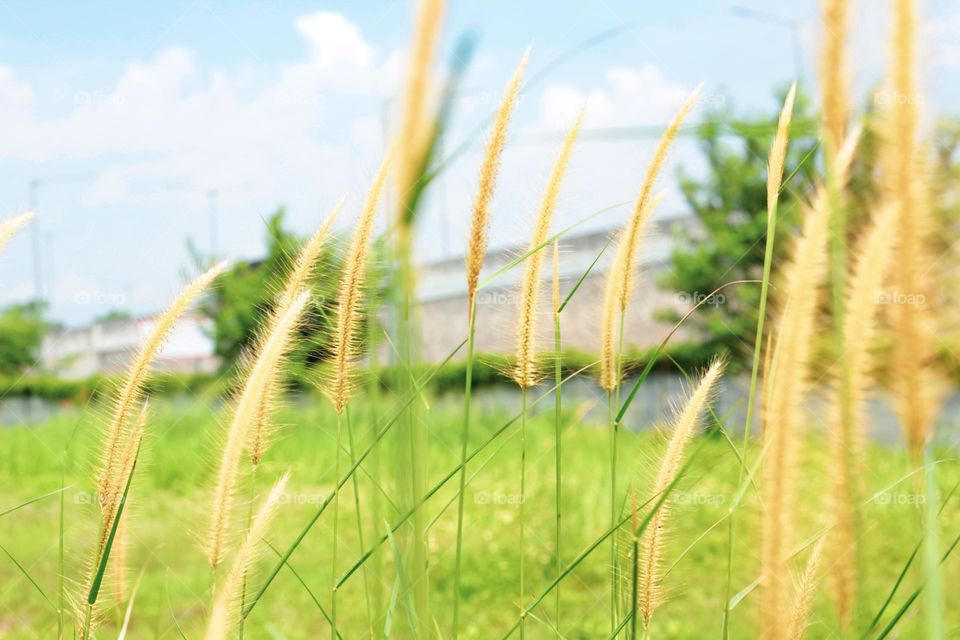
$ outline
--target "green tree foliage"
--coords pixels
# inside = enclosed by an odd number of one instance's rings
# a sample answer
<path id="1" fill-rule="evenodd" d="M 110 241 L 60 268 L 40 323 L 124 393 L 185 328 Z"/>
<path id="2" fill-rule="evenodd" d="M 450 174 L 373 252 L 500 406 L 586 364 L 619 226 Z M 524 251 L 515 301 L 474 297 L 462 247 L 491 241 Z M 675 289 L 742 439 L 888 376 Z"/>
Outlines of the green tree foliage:
<path id="1" fill-rule="evenodd" d="M 274 302 L 304 241 L 283 226 L 284 212 L 281 208 L 267 219 L 265 236 L 266 250 L 264 257 L 258 261 L 238 262 L 222 276 L 202 306 L 203 313 L 213 320 L 212 336 L 216 355 L 221 359 L 224 371 L 234 366 L 250 346 L 273 306 Z M 300 372 L 326 358 L 332 319 L 331 310 L 339 277 L 338 239 L 331 236 L 321 256 L 312 285 L 313 301 L 305 316 L 295 351 L 291 357 L 292 366 Z"/>
<path id="2" fill-rule="evenodd" d="M 738 357 L 750 352 L 756 326 L 760 287 L 752 284 L 732 285 L 710 299 L 711 292 L 732 281 L 761 279 L 767 228 L 766 195 L 767 158 L 775 130 L 779 105 L 768 116 L 744 120 L 734 118 L 731 106 L 708 113 L 694 133 L 707 165 L 706 172 L 696 176 L 680 171 L 679 184 L 687 206 L 695 218 L 693 227 L 680 232 L 670 268 L 661 278 L 659 286 L 677 292 L 683 301 L 694 303 L 706 298 L 706 303 L 685 322 L 694 339 L 715 350 L 725 350 Z M 785 177 L 790 180 L 781 193 L 775 260 L 775 266 L 781 262 L 789 243 L 784 241 L 794 230 L 800 205 L 810 197 L 816 171 L 813 156 L 817 143 L 813 135 L 815 119 L 808 99 L 800 93 L 797 98 L 791 139 L 785 165 Z M 680 317 L 675 310 L 660 313 L 673 322 Z M 778 97 L 777 105 L 783 104 L 784 90 Z"/>
<path id="3" fill-rule="evenodd" d="M 43 338 L 48 327 L 45 317 L 45 304 L 34 301 L 10 306 L 0 312 L 0 374 L 20 374 L 36 363 L 39 357 Z"/>

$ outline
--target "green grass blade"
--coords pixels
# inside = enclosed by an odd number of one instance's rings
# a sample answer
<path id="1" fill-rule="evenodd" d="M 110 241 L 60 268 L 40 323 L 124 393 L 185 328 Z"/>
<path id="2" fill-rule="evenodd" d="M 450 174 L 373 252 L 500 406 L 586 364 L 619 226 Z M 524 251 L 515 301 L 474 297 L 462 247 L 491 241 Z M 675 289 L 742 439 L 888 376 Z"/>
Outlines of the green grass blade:
<path id="1" fill-rule="evenodd" d="M 58 607 L 51 601 L 43 590 L 26 569 L 3 545 L 0 545 L 0 550 L 2 550 L 13 563 L 21 573 L 31 584 L 35 589 L 50 606 L 54 611 L 58 611 Z"/>
<path id="2" fill-rule="evenodd" d="M 422 391 L 442 368 L 448 364 L 464 345 L 465 341 L 460 343 L 446 358 L 429 372 L 414 388 L 400 404 L 396 411 L 376 434 L 366 449 L 357 457 L 355 461 L 342 477 L 338 480 L 336 486 L 324 500 L 285 552 L 280 560 L 272 569 L 254 596 L 243 609 L 242 615 L 245 619 L 254 608 L 280 571 L 330 504 L 336 492 L 346 484 L 382 439 L 400 419 L 407 407 L 419 397 Z"/>
<path id="3" fill-rule="evenodd" d="M 87 596 L 87 604 L 92 605 L 96 603 L 107 566 L 112 547 L 123 512 L 138 460 L 141 441 L 138 443 L 131 469 L 125 484 L 124 490 L 111 526 L 110 532 L 99 560 L 98 567 Z"/>
<path id="4" fill-rule="evenodd" d="M 558 313 L 561 313 L 566 307 L 569 302 L 592 271 L 600 259 L 612 243 L 612 236 L 604 246 L 578 280 L 559 306 L 558 309 Z"/>
<path id="5" fill-rule="evenodd" d="M 332 624 L 331 618 L 314 593 L 306 583 L 300 574 L 289 562 L 284 562 L 285 565 L 307 593 L 310 598 L 328 624 Z M 272 544 L 268 541 L 264 540 L 268 547 L 279 557 L 283 557 L 280 551 Z M 337 636 L 342 638 L 342 635 L 337 630 Z"/>
<path id="6" fill-rule="evenodd" d="M 31 499 L 0 512 L 0 517 L 3 517 L 20 509 L 40 501 L 52 496 L 63 493 L 67 487 L 61 487 L 40 496 Z"/>

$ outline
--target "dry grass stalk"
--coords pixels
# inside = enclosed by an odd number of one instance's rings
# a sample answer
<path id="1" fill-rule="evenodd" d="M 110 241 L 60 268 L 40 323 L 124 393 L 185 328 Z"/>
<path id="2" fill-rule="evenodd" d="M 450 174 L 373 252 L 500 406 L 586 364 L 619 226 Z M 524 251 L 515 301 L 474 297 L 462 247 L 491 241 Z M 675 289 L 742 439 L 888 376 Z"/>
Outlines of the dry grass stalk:
<path id="1" fill-rule="evenodd" d="M 815 545 L 808 559 L 806 566 L 795 591 L 789 625 L 786 637 L 790 640 L 802 640 L 808 623 L 810 609 L 816 595 L 819 580 L 818 576 L 826 538 L 822 537 Z"/>
<path id="2" fill-rule="evenodd" d="M 633 289 L 636 273 L 636 261 L 638 249 L 649 219 L 657 204 L 650 202 L 656 181 L 666 160 L 669 151 L 685 119 L 698 99 L 702 85 L 698 85 L 682 105 L 663 133 L 647 168 L 643 183 L 635 203 L 633 213 L 621 235 L 616 260 L 621 266 L 619 281 L 612 284 L 618 288 L 617 294 L 619 301 L 621 312 L 625 312 Z"/>
<path id="3" fill-rule="evenodd" d="M 342 199 L 334 208 L 316 232 L 302 248 L 279 295 L 267 321 L 265 333 L 269 335 L 297 299 L 299 292 L 310 290 L 310 280 L 314 273 L 321 252 L 329 236 L 330 231 L 343 205 Z M 276 405 L 277 379 L 266 380 L 262 393 L 264 400 L 260 405 L 261 412 L 254 417 L 248 431 L 249 435 L 247 449 L 252 464 L 257 465 L 268 447 L 274 430 L 270 409 Z"/>
<path id="4" fill-rule="evenodd" d="M 785 631 L 790 592 L 788 560 L 796 528 L 795 515 L 798 433 L 804 421 L 802 402 L 811 384 L 811 367 L 821 289 L 826 275 L 830 216 L 827 191 L 821 187 L 806 213 L 801 236 L 797 241 L 791 261 L 784 270 L 783 290 L 786 303 L 781 313 L 772 359 L 764 384 L 762 421 L 765 453 L 763 460 L 762 485 L 764 508 L 761 520 L 761 563 L 764 582 L 761 594 L 761 636 L 768 639 L 782 638 Z M 855 147 L 856 135 L 850 135 L 835 160 L 834 174 L 844 182 Z"/>
<path id="5" fill-rule="evenodd" d="M 528 388 L 534 386 L 540 378 L 536 352 L 536 318 L 541 281 L 541 271 L 543 259 L 543 246 L 547 239 L 560 188 L 573 146 L 579 132 L 583 114 L 582 109 L 565 139 L 550 176 L 546 190 L 539 210 L 529 248 L 533 253 L 527 258 L 522 286 L 516 350 L 516 362 L 510 374 L 512 379 L 522 388 Z M 558 304 L 555 293 L 554 306 Z"/>
<path id="6" fill-rule="evenodd" d="M 398 190 L 401 202 L 405 202 L 408 194 L 413 190 L 432 134 L 432 113 L 429 105 L 431 88 L 430 76 L 436 54 L 437 43 L 441 32 L 441 24 L 445 10 L 445 0 L 421 0 L 418 4 L 415 20 L 415 32 L 407 74 L 399 134 L 398 155 L 396 166 Z M 402 224 L 407 218 L 402 208 L 399 219 Z"/>
<path id="7" fill-rule="evenodd" d="M 27 212 L 9 219 L 0 223 L 0 249 L 3 249 L 16 233 L 20 231 L 34 216 L 34 212 Z"/>
<path id="8" fill-rule="evenodd" d="M 189 307 L 198 295 L 206 289 L 225 269 L 225 263 L 219 263 L 192 282 L 173 302 L 157 320 L 153 332 L 147 341 L 141 346 L 134 359 L 114 404 L 113 417 L 108 425 L 104 441 L 101 472 L 98 481 L 98 491 L 101 503 L 111 495 L 110 488 L 126 481 L 119 469 L 120 460 L 127 434 L 130 415 L 134 406 L 142 399 L 143 388 L 152 361 L 179 318 Z"/>
<path id="9" fill-rule="evenodd" d="M 293 334 L 298 325 L 309 296 L 303 292 L 288 309 L 269 334 L 264 333 L 257 343 L 256 358 L 249 367 L 249 374 L 236 401 L 217 470 L 206 553 L 209 564 L 215 569 L 221 561 L 224 553 L 239 472 L 239 464 L 250 426 L 257 416 L 269 413 L 270 408 L 266 406 L 273 399 L 264 391 L 275 384 L 281 370 L 284 356 L 289 349 Z"/>
<path id="10" fill-rule="evenodd" d="M 822 123 L 827 154 L 837 153 L 845 137 L 849 114 L 848 77 L 849 73 L 847 61 L 846 48 L 848 37 L 849 12 L 849 0 L 821 0 L 821 8 L 822 40 L 820 49 L 819 74 L 822 108 Z"/>
<path id="11" fill-rule="evenodd" d="M 896 409 L 910 450 L 915 459 L 919 459 L 931 433 L 939 402 L 939 377 L 935 369 L 937 345 L 936 323 L 930 303 L 932 289 L 926 284 L 931 275 L 930 239 L 932 220 L 928 198 L 929 178 L 926 173 L 917 138 L 920 120 L 919 91 L 916 75 L 916 42 L 917 20 L 915 4 L 912 0 L 894 0 L 892 57 L 888 90 L 894 97 L 886 115 L 885 141 L 881 153 L 887 201 L 898 209 L 897 264 L 893 282 L 896 299 L 890 307 L 890 325 L 896 336 L 890 356 L 890 374 L 896 397 Z"/>
<path id="12" fill-rule="evenodd" d="M 643 235 L 638 233 L 631 241 L 630 229 L 632 225 L 628 222 L 628 227 L 621 229 L 617 236 L 617 251 L 607 277 L 605 288 L 601 327 L 601 386 L 609 392 L 615 389 L 620 380 L 620 374 L 618 358 L 618 333 L 621 320 L 626 310 L 623 301 L 623 293 L 627 282 L 631 280 L 625 273 L 634 269 L 633 265 L 627 262 L 636 252 L 637 246 L 628 251 L 623 249 L 624 245 L 631 242 L 638 242 Z M 659 194 L 650 201 L 640 213 L 640 227 L 644 226 L 651 214 L 663 199 L 663 194 Z"/>
<path id="13" fill-rule="evenodd" d="M 682 465 L 685 448 L 697 432 L 702 412 L 714 393 L 716 384 L 724 369 L 724 361 L 714 360 L 689 398 L 675 416 L 670 440 L 661 462 L 654 486 L 653 496 L 655 500 L 673 484 Z M 638 612 L 643 623 L 647 627 L 654 611 L 663 601 L 663 592 L 661 582 L 661 554 L 667 532 L 666 528 L 670 513 L 668 501 L 664 501 L 651 519 L 642 536 L 640 548 L 643 554 L 639 571 L 638 602 Z M 636 521 L 636 508 L 634 508 L 634 520 Z"/>
<path id="14" fill-rule="evenodd" d="M 781 187 L 784 170 L 785 158 L 789 140 L 789 133 L 792 117 L 797 84 L 794 81 L 789 90 L 779 117 L 776 133 L 768 159 L 767 186 L 767 207 L 768 215 L 771 215 L 776 205 Z"/>
<path id="15" fill-rule="evenodd" d="M 356 333 L 363 309 L 363 298 L 370 242 L 373 232 L 375 216 L 387 174 L 389 163 L 389 156 L 383 162 L 368 194 L 344 262 L 344 270 L 337 297 L 337 316 L 333 346 L 333 377 L 324 390 L 332 402 L 338 414 L 342 414 L 353 391 L 351 382 L 352 362 L 356 353 Z"/>
<path id="16" fill-rule="evenodd" d="M 225 581 L 215 597 L 205 636 L 205 640 L 224 640 L 235 626 L 240 614 L 239 608 L 245 579 L 249 576 L 260 550 L 260 541 L 267 532 L 271 520 L 286 486 L 288 476 L 284 475 L 274 486 L 255 515 L 247 534 L 239 549 Z"/>
<path id="17" fill-rule="evenodd" d="M 477 286 L 485 255 L 490 214 L 490 207 L 494 192 L 502 154 L 512 113 L 519 95 L 523 75 L 530 53 L 529 48 L 522 58 L 506 89 L 492 128 L 481 165 L 477 189 L 472 208 L 472 215 L 466 260 L 468 305 L 471 314 L 474 307 Z"/>
<path id="18" fill-rule="evenodd" d="M 862 471 L 862 458 L 865 446 L 863 406 L 866 394 L 873 381 L 873 359 L 871 349 L 878 331 L 878 295 L 889 274 L 894 254 L 897 209 L 887 206 L 877 214 L 859 244 L 849 278 L 843 333 L 846 338 L 846 349 L 843 355 L 846 365 L 834 393 L 830 423 L 831 472 L 833 489 L 828 495 L 828 510 L 831 531 L 828 551 L 833 600 L 842 626 L 849 623 L 856 594 L 855 548 L 857 544 L 855 506 L 858 501 L 857 480 Z M 843 403 L 841 394 L 846 394 L 847 401 Z"/>

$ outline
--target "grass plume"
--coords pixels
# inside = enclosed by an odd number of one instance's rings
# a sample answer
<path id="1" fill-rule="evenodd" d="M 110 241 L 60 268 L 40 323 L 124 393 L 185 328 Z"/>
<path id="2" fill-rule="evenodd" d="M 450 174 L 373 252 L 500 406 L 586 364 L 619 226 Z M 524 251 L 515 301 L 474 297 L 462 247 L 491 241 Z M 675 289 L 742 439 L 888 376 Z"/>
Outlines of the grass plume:
<path id="1" fill-rule="evenodd" d="M 856 504 L 860 501 L 857 480 L 863 472 L 862 458 L 865 446 L 864 417 L 864 403 L 866 394 L 873 381 L 873 359 L 871 350 L 878 331 L 879 319 L 877 298 L 889 273 L 894 255 L 897 210 L 893 207 L 886 207 L 878 212 L 858 245 L 849 279 L 843 333 L 847 337 L 841 379 L 834 391 L 829 433 L 833 489 L 828 496 L 827 510 L 831 532 L 827 551 L 833 601 L 842 625 L 849 624 L 856 596 L 857 583 L 855 550 L 858 543 Z M 845 402 L 841 394 L 846 394 Z"/>
<path id="2" fill-rule="evenodd" d="M 811 368 L 821 290 L 827 272 L 830 211 L 826 189 L 820 187 L 805 214 L 801 234 L 796 243 L 791 261 L 784 270 L 783 296 L 785 302 L 781 314 L 771 363 L 764 382 L 763 407 L 763 433 L 765 453 L 762 470 L 762 490 L 764 509 L 761 518 L 761 560 L 763 580 L 761 595 L 761 635 L 765 638 L 783 638 L 790 591 L 788 562 L 793 534 L 796 530 L 795 513 L 797 462 L 799 431 L 804 423 L 803 400 L 811 384 Z M 837 159 L 836 176 L 847 176 L 857 137 L 850 135 Z"/>
<path id="3" fill-rule="evenodd" d="M 929 185 L 917 138 L 920 119 L 920 97 L 916 71 L 916 54 L 917 20 L 915 4 L 912 0 L 894 0 L 892 55 L 888 90 L 896 97 L 887 111 L 885 137 L 881 152 L 886 200 L 898 209 L 897 262 L 893 283 L 895 294 L 911 302 L 890 305 L 890 326 L 897 337 L 892 348 L 889 365 L 895 396 L 895 407 L 914 460 L 922 460 L 922 451 L 930 436 L 938 405 L 938 376 L 934 367 L 937 347 L 936 324 L 931 305 L 931 290 L 927 285 L 931 263 L 929 243 L 932 223 L 927 190 Z"/>
<path id="4" fill-rule="evenodd" d="M 821 0 L 821 39 L 819 66 L 819 78 L 821 97 L 821 115 L 825 144 L 830 153 L 837 153 L 843 142 L 849 117 L 848 68 L 846 50 L 849 19 L 849 0 Z"/>
<path id="5" fill-rule="evenodd" d="M 310 296 L 303 292 L 286 311 L 269 333 L 263 333 L 254 351 L 255 356 L 242 389 L 236 400 L 217 469 L 206 551 L 208 563 L 215 569 L 222 560 L 225 550 L 226 540 L 230 530 L 231 513 L 234 501 L 239 472 L 239 464 L 250 427 L 256 417 L 270 412 L 269 404 L 273 398 L 265 392 L 275 384 L 281 371 L 283 360 Z"/>
<path id="6" fill-rule="evenodd" d="M 265 325 L 267 334 L 271 333 L 287 312 L 297 301 L 300 292 L 309 291 L 310 281 L 315 271 L 317 262 L 329 236 L 330 231 L 342 208 L 342 199 L 333 209 L 318 229 L 302 248 L 295 261 Z M 260 405 L 261 412 L 254 417 L 248 430 L 249 434 L 247 448 L 251 463 L 256 467 L 268 447 L 273 428 L 269 409 L 275 405 L 276 379 L 266 380 L 263 392 L 264 401 Z"/>
<path id="7" fill-rule="evenodd" d="M 267 532 L 272 519 L 286 486 L 288 476 L 284 475 L 273 487 L 254 517 L 251 525 L 237 553 L 227 578 L 215 596 L 205 636 L 205 640 L 225 640 L 239 619 L 240 613 L 239 604 L 244 583 L 258 557 L 260 549 L 260 542 Z"/>
<path id="8" fill-rule="evenodd" d="M 344 262 L 344 270 L 337 297 L 337 314 L 333 345 L 333 371 L 331 380 L 324 390 L 338 414 L 343 414 L 352 391 L 352 362 L 356 354 L 356 335 L 363 308 L 363 299 L 370 242 L 373 232 L 375 217 L 387 175 L 389 164 L 389 154 L 383 161 L 367 195 Z"/>
<path id="9" fill-rule="evenodd" d="M 698 85 L 682 105 L 664 131 L 648 165 L 641 188 L 635 203 L 633 213 L 626 226 L 620 239 L 616 260 L 621 266 L 618 272 L 619 282 L 614 283 L 617 288 L 617 295 L 621 311 L 625 312 L 635 283 L 637 254 L 642 237 L 645 232 L 648 221 L 656 205 L 651 203 L 652 196 L 656 181 L 666 160 L 669 151 L 685 119 L 696 103 L 702 89 L 702 85 Z"/>
<path id="10" fill-rule="evenodd" d="M 27 212 L 4 221 L 0 225 L 0 251 L 4 248 L 12 238 L 17 233 L 34 217 L 34 212 Z"/>
<path id="11" fill-rule="evenodd" d="M 662 459 L 652 492 L 655 498 L 667 490 L 673 484 L 682 465 L 685 448 L 697 432 L 702 412 L 714 393 L 716 385 L 725 367 L 723 360 L 714 360 L 711 364 L 695 389 L 675 417 L 670 440 Z M 640 546 L 643 555 L 640 563 L 637 610 L 644 627 L 648 627 L 653 613 L 663 600 L 661 577 L 661 557 L 669 516 L 669 502 L 664 502 L 653 516 L 642 536 Z"/>
<path id="12" fill-rule="evenodd" d="M 515 364 L 509 376 L 522 388 L 528 388 L 536 384 L 539 379 L 536 351 L 536 320 L 539 293 L 541 288 L 541 271 L 543 259 L 543 246 L 547 239 L 560 188 L 569 160 L 573 146 L 579 132 L 583 116 L 582 109 L 564 140 L 562 147 L 553 167 L 539 210 L 529 248 L 532 253 L 527 257 L 521 291 Z M 558 307 L 558 292 L 554 291 L 554 310 Z"/>
<path id="13" fill-rule="evenodd" d="M 506 89 L 490 133 L 481 165 L 477 189 L 473 204 L 466 262 L 468 302 L 468 310 L 474 308 L 479 275 L 484 263 L 491 206 L 503 150 L 511 117 L 519 95 L 523 76 L 530 53 L 529 48 L 524 54 Z"/>
<path id="14" fill-rule="evenodd" d="M 225 270 L 225 263 L 219 263 L 194 280 L 173 302 L 156 321 L 152 334 L 140 348 L 134 358 L 114 403 L 113 416 L 108 425 L 104 441 L 100 474 L 98 480 L 98 490 L 102 501 L 105 496 L 111 496 L 110 488 L 122 485 L 126 478 L 119 469 L 121 454 L 127 434 L 130 415 L 135 405 L 142 399 L 143 389 L 151 363 L 167 337 L 180 317 L 200 294 Z"/>
<path id="15" fill-rule="evenodd" d="M 796 587 L 787 635 L 788 640 L 801 640 L 805 633 L 812 604 L 818 590 L 819 574 L 823 551 L 826 538 L 822 537 L 813 547 L 804 570 Z"/>
<path id="16" fill-rule="evenodd" d="M 396 164 L 397 184 L 401 202 L 405 203 L 408 196 L 414 189 L 425 155 L 428 151 L 432 128 L 430 107 L 431 71 L 436 55 L 437 44 L 441 31 L 441 26 L 446 4 L 444 0 L 419 0 L 415 18 L 415 31 L 404 91 Z M 405 204 L 400 210 L 399 220 L 402 226 L 411 218 Z"/>

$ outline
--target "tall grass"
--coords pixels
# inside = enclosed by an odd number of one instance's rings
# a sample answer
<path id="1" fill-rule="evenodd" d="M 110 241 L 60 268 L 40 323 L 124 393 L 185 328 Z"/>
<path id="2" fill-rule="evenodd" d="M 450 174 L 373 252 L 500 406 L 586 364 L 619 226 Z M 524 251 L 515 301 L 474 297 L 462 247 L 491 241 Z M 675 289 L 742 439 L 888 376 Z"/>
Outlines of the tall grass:
<path id="1" fill-rule="evenodd" d="M 621 431 L 628 411 L 659 357 L 696 306 L 665 336 L 622 398 L 625 355 L 636 339 L 626 318 L 635 293 L 643 237 L 662 196 L 653 195 L 671 147 L 699 99 L 700 87 L 684 102 L 656 145 L 604 279 L 597 362 L 575 371 L 563 361 L 562 311 L 588 312 L 571 301 L 601 259 L 602 251 L 562 298 L 560 238 L 570 229 L 549 235 L 559 194 L 584 115 L 581 110 L 560 145 L 524 253 L 481 282 L 500 166 L 530 53 L 524 54 L 494 114 L 479 169 L 464 267 L 467 321 L 463 340 L 435 367 L 420 366 L 414 255 L 415 224 L 424 188 L 441 168 L 433 160 L 452 94 L 437 102 L 433 72 L 446 3 L 420 1 L 396 133 L 362 206 L 343 261 L 321 387 L 331 406 L 302 403 L 285 409 L 298 426 L 276 437 L 286 359 L 311 304 L 310 283 L 341 207 L 337 206 L 302 248 L 242 362 L 221 430 L 206 405 L 193 409 L 220 430 L 203 555 L 214 572 L 196 581 L 200 592 L 213 582 L 207 609 L 139 598 L 139 585 L 159 586 L 154 565 L 145 563 L 138 532 L 169 527 L 166 516 L 191 517 L 176 500 L 192 500 L 204 473 L 189 468 L 183 451 L 203 449 L 197 430 L 146 401 L 151 365 L 177 321 L 225 268 L 219 264 L 199 277 L 164 311 L 112 396 L 98 451 L 95 482 L 99 514 L 73 617 L 80 638 L 146 634 L 147 613 L 212 640 L 257 633 L 297 634 L 282 623 L 294 616 L 313 638 L 328 625 L 332 640 L 359 637 L 609 637 L 672 637 L 712 631 L 777 640 L 815 635 L 887 638 L 910 620 L 917 602 L 923 605 L 922 633 L 942 638 L 956 617 L 943 571 L 960 538 L 941 549 L 941 536 L 958 484 L 941 499 L 943 477 L 957 472 L 929 444 L 940 402 L 936 310 L 928 274 L 933 223 L 918 100 L 893 100 L 881 115 L 880 198 L 847 259 L 849 176 L 858 149 L 848 85 L 849 6 L 845 0 L 823 0 L 821 61 L 823 179 L 802 213 L 789 261 L 778 265 L 775 248 L 796 85 L 786 95 L 767 163 L 767 226 L 761 279 L 723 285 L 761 285 L 742 446 L 735 443 L 711 405 L 726 364 L 714 358 L 673 415 L 671 431 L 650 483 L 621 487 L 621 437 L 652 451 L 653 439 Z M 522 264 L 514 358 L 504 373 L 518 388 L 519 409 L 483 407 L 473 390 L 480 289 Z M 376 217 L 391 171 L 396 179 L 396 215 L 387 227 L 390 326 L 386 338 L 400 365 L 383 390 L 374 366 L 360 385 L 363 352 L 376 364 L 377 300 L 370 292 Z M 895 454 L 870 450 L 865 399 L 884 378 L 873 373 L 881 337 L 891 342 L 886 363 L 913 470 L 891 482 L 890 470 L 867 466 L 870 456 L 892 468 Z M 59 493 L 58 595 L 51 599 L 32 565 L 1 549 L 55 619 L 36 632 L 69 636 L 65 572 L 74 570 L 67 518 L 67 447 L 52 477 L 60 488 L 0 512 L 0 518 Z M 898 96 L 918 96 L 916 8 L 912 0 L 894 0 L 889 86 Z M 562 390 L 597 365 L 606 403 L 606 432 L 578 427 L 593 420 L 587 403 L 565 401 Z M 924 501 L 913 531 L 904 531 L 902 515 L 876 512 L 877 497 L 910 482 Z M 280 547 L 297 507 L 276 513 L 292 477 L 291 466 L 306 492 L 324 492 L 300 529 Z M 679 508 L 675 491 L 720 482 L 730 500 L 713 516 Z M 519 458 L 517 504 L 466 513 L 472 482 L 492 489 L 512 482 Z M 432 381 L 466 347 L 463 401 L 428 394 Z M 879 589 L 858 570 L 858 553 L 878 563 L 907 557 L 892 587 Z M 540 321 L 546 253 L 551 244 L 552 373 Z M 171 487 L 177 499 L 151 509 L 166 521 L 143 523 L 128 516 L 132 495 L 144 510 Z M 832 326 L 840 364 L 820 359 L 819 328 Z M 733 593 L 734 583 L 755 570 L 751 559 L 736 554 L 735 541 L 759 551 L 760 574 Z M 886 287 L 921 300 L 880 311 L 877 294 Z M 259 468 L 285 472 L 262 500 L 257 499 L 256 482 Z M 828 408 L 816 416 L 807 405 L 827 369 Z M 246 468 L 250 481 L 246 523 L 237 526 L 238 496 Z M 0 223 L 0 249 L 30 218 L 29 214 Z M 263 578 L 255 580 L 264 542 L 279 556 Z M 819 615 L 821 583 L 827 583 L 836 617 Z M 380 453 L 393 456 L 395 484 L 379 475 Z M 757 452 L 751 430 L 759 387 L 762 431 Z M 814 464 L 801 465 L 801 451 L 810 443 L 824 450 Z M 148 448 L 162 462 L 144 473 L 142 453 Z M 857 613 L 883 595 L 869 624 Z M 825 440 L 807 430 L 819 417 L 827 424 Z M 777 302 L 772 332 L 766 326 L 767 299 Z M 111 628 L 102 609 L 112 595 L 116 618 Z M 125 577 L 132 569 L 142 576 L 130 592 Z M 250 619 L 270 600 L 269 620 Z M 713 421 L 705 436 L 700 420 L 708 408 Z M 714 542 L 725 519 L 726 547 Z M 722 620 L 708 615 L 723 598 Z M 898 554 L 910 533 L 913 553 Z M 736 526 L 755 513 L 757 527 Z M 451 606 L 431 608 L 441 593 Z M 923 579 L 907 594 L 913 571 Z M 178 560 L 190 565 L 188 553 L 178 547 Z M 320 521 L 329 533 L 309 535 Z M 608 468 L 610 486 L 596 480 Z M 176 436 L 155 428 L 161 420 Z"/>

